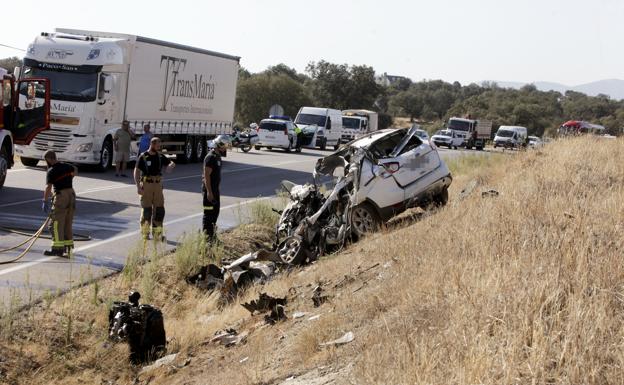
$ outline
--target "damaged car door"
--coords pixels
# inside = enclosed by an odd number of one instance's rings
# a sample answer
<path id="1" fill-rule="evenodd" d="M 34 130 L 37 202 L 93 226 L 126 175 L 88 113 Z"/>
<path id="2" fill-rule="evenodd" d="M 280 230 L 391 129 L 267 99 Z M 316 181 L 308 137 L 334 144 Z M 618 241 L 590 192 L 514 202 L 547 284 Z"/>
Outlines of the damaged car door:
<path id="1" fill-rule="evenodd" d="M 392 153 L 390 159 L 385 159 L 383 163 L 397 161 L 399 168 L 393 175 L 397 182 L 404 190 L 404 199 L 407 203 L 427 189 L 433 181 L 427 180 L 429 175 L 440 166 L 440 160 L 438 152 L 433 149 L 429 143 L 424 143 L 418 136 L 415 129 L 411 129 L 403 140 Z"/>

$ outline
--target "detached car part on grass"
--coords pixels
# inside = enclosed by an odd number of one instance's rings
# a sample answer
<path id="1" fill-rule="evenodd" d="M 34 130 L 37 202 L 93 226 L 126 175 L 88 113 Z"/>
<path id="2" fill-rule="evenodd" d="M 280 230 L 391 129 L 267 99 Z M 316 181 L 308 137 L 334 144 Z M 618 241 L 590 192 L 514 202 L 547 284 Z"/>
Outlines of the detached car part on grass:
<path id="1" fill-rule="evenodd" d="M 118 342 L 128 341 L 130 349 L 130 361 L 135 364 L 150 361 L 159 357 L 161 353 L 165 351 L 166 347 L 166 336 L 162 312 L 158 309 L 150 305 L 144 304 L 139 304 L 140 294 L 137 292 L 131 292 L 129 296 L 128 302 L 114 302 L 109 312 L 109 339 Z"/>
<path id="2" fill-rule="evenodd" d="M 422 140 L 417 134 L 420 127 L 415 125 L 408 129 L 391 129 L 378 131 L 349 143 L 333 154 L 318 160 L 314 172 L 314 184 L 297 185 L 287 181 L 282 182 L 282 187 L 288 192 L 290 201 L 281 214 L 276 233 L 277 254 L 285 264 L 299 264 L 312 261 L 323 255 L 328 249 L 332 250 L 342 247 L 351 236 L 359 237 L 377 230 L 381 224 L 409 208 L 420 207 L 424 209 L 446 205 L 448 198 L 448 188 L 452 181 L 450 172 L 439 156 L 435 146 Z M 332 192 L 327 197 L 321 192 L 319 176 L 338 176 Z"/>

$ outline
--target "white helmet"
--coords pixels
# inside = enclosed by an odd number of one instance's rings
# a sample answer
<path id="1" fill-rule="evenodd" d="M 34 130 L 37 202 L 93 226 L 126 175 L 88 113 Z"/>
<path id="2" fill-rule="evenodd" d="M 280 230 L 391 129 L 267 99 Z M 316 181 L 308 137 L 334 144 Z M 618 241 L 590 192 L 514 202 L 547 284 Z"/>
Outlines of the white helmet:
<path id="1" fill-rule="evenodd" d="M 258 128 L 258 124 L 254 122 L 250 124 L 250 128 L 256 130 Z"/>
<path id="2" fill-rule="evenodd" d="M 222 147 L 226 147 L 226 148 L 231 146 L 231 140 L 229 136 L 225 135 L 219 135 L 214 139 L 212 140 L 211 147 L 214 148 Z"/>

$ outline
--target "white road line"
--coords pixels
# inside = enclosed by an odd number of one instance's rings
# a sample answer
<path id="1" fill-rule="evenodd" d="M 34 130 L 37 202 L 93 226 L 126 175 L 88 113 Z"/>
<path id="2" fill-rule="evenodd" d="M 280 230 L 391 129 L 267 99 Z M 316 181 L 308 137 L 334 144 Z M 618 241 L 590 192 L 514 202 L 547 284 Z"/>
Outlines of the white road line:
<path id="1" fill-rule="evenodd" d="M 94 188 L 76 193 L 77 196 L 80 196 L 92 193 L 127 188 L 136 188 L 135 184 L 125 184 L 121 185 L 111 185 Z M 300 161 L 292 161 L 263 166 L 255 166 L 235 169 L 233 170 L 224 170 L 221 174 L 227 174 L 258 169 L 262 168 L 307 162 L 308 160 L 302 160 Z M 17 206 L 25 203 L 40 202 L 42 199 L 30 199 L 30 200 L 8 203 L 4 204 L 0 204 L 0 208 L 3 207 Z M 200 178 L 201 174 L 187 176 L 174 178 L 165 178 L 164 183 L 180 180 L 195 178 Z"/>
<path id="2" fill-rule="evenodd" d="M 75 248 L 74 252 L 79 252 L 117 241 L 137 235 L 141 232 L 138 230 L 104 240 L 92 243 L 81 247 Z M 56 259 L 63 259 L 65 258 L 53 257 L 47 257 L 20 265 L 11 267 L 0 271 L 0 276 L 8 274 Z M 249 204 L 255 202 L 274 198 L 272 197 L 262 197 L 240 202 L 222 207 L 221 210 L 225 210 Z M 203 212 L 190 215 L 184 217 L 172 220 L 164 223 L 164 226 L 168 226 L 174 224 L 186 221 L 203 215 Z"/>

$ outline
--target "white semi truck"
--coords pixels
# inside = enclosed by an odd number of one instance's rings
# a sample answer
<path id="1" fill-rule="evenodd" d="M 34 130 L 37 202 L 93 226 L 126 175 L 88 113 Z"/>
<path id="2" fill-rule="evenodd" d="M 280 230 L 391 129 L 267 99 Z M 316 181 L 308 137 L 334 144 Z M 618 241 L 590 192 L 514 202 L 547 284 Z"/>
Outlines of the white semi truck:
<path id="1" fill-rule="evenodd" d="M 143 125 L 149 123 L 154 134 L 162 139 L 164 151 L 169 154 L 175 154 L 180 162 L 192 162 L 201 159 L 207 150 L 207 140 L 219 134 L 230 133 L 233 121 L 236 86 L 239 66 L 239 57 L 133 35 L 57 28 L 54 33 L 41 33 L 28 48 L 21 69 L 21 79 L 33 77 L 51 79 L 51 128 L 37 134 L 29 145 L 16 146 L 16 152 L 26 166 L 36 165 L 47 149 L 56 150 L 60 159 L 78 164 L 93 164 L 103 171 L 110 167 L 113 159 L 113 136 L 123 120 L 129 120 L 130 128 L 138 135 L 143 134 Z M 135 144 L 132 156 L 137 155 Z"/>
<path id="2" fill-rule="evenodd" d="M 343 127 L 342 142 L 345 143 L 352 140 L 361 135 L 378 130 L 378 113 L 373 111 L 365 110 L 351 109 L 351 110 L 342 110 L 343 118 L 342 117 Z"/>

